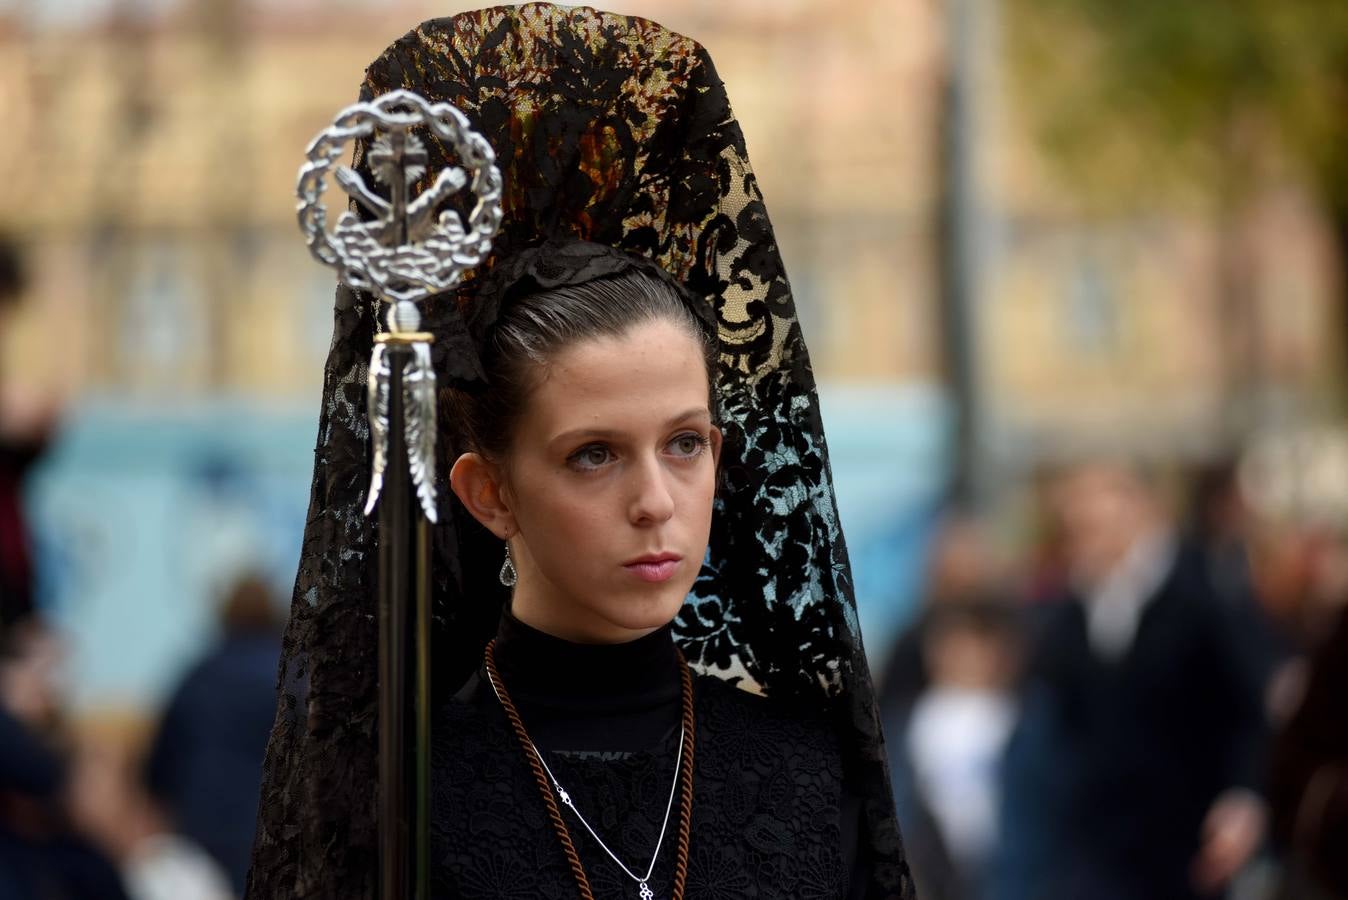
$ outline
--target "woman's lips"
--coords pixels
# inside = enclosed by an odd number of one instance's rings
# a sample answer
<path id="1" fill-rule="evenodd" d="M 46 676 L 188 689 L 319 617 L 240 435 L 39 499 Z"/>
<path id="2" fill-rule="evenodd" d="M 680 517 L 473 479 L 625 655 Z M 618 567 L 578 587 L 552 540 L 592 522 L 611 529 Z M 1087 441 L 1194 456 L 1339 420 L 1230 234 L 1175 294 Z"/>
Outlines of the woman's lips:
<path id="1" fill-rule="evenodd" d="M 624 568 L 631 572 L 640 579 L 647 582 L 658 583 L 669 579 L 677 569 L 681 559 L 677 557 L 665 556 L 640 559 L 624 565 Z"/>

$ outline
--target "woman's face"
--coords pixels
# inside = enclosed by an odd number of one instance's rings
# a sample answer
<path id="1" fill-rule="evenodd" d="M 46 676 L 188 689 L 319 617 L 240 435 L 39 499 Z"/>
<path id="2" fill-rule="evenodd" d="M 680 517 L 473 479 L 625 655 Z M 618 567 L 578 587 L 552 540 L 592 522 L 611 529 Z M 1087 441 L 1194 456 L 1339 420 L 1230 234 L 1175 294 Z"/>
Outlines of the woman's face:
<path id="1" fill-rule="evenodd" d="M 524 622 L 559 637 L 582 642 L 620 642 L 639 637 L 673 620 L 699 572 L 708 543 L 721 434 L 711 423 L 705 365 L 697 342 L 676 324 L 660 321 L 637 325 L 621 336 L 588 339 L 557 354 L 525 407 L 501 474 L 501 501 L 512 519 L 509 543 L 518 574 L 511 610 Z"/>

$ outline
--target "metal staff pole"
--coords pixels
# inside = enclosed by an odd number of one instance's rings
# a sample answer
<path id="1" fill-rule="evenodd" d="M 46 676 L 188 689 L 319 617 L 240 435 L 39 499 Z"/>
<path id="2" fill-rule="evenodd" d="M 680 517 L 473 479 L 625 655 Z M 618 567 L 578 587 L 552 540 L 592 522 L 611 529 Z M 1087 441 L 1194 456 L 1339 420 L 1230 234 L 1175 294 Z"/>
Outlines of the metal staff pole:
<path id="1" fill-rule="evenodd" d="M 426 518 L 411 504 L 410 479 L 402 431 L 406 419 L 402 401 L 402 371 L 411 354 L 408 346 L 389 346 L 384 350 L 389 363 L 389 390 L 388 427 L 391 443 L 381 504 L 378 509 L 379 745 L 379 826 L 381 898 L 409 897 L 408 884 L 416 881 L 418 899 L 427 896 L 414 868 L 423 857 L 419 814 L 426 794 L 414 791 L 412 781 L 424 783 L 423 773 L 429 752 L 421 740 L 428 735 L 422 723 L 427 719 L 426 697 L 417 695 L 411 730 L 407 719 L 409 663 L 420 661 L 409 646 L 411 598 L 419 605 L 427 599 L 428 574 L 420 554 L 412 552 L 414 539 L 425 534 Z M 413 765 L 409 774 L 407 754 L 409 731 L 412 731 Z"/>
<path id="2" fill-rule="evenodd" d="M 417 301 L 447 290 L 485 257 L 501 222 L 501 179 L 491 147 L 450 104 L 432 104 L 410 91 L 396 91 L 347 108 L 310 144 L 298 183 L 300 226 L 315 258 L 338 269 L 342 281 L 387 303 L 386 329 L 375 336 L 367 379 L 372 466 L 366 516 L 378 506 L 379 738 L 379 839 L 381 900 L 429 900 L 428 840 L 430 781 L 430 527 L 437 521 L 436 442 L 436 381 L 429 354 L 433 335 L 422 331 Z M 322 198 L 328 171 L 335 168 L 334 179 L 351 198 L 351 207 L 329 232 Z M 416 130 L 426 130 L 457 152 L 464 166 L 447 166 L 428 178 L 428 153 Z M 365 161 L 379 187 L 369 186 L 359 171 L 337 164 L 349 140 L 365 141 Z M 477 199 L 466 220 L 458 211 L 441 207 L 466 187 Z M 409 189 L 421 182 L 429 185 L 413 198 Z"/>

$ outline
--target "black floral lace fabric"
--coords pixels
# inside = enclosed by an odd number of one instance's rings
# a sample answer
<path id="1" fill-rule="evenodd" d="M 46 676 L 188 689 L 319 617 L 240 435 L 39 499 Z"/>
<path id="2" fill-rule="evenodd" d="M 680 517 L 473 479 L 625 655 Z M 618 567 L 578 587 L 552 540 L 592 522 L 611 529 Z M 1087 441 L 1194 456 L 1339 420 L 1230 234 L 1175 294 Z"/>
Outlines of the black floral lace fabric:
<path id="1" fill-rule="evenodd" d="M 865 897 L 912 898 L 912 885 L 894 813 L 880 727 L 856 616 L 846 549 L 838 519 L 814 381 L 786 275 L 742 136 L 710 57 L 700 45 L 644 19 L 536 3 L 482 10 L 424 23 L 390 46 L 366 71 L 362 100 L 401 87 L 459 107 L 496 150 L 505 185 L 505 218 L 492 258 L 501 261 L 548 240 L 578 239 L 616 247 L 651 260 L 704 302 L 715 320 L 720 351 L 718 397 L 725 442 L 709 557 L 675 626 L 675 638 L 695 669 L 824 711 L 834 724 L 845 778 L 865 802 L 861 844 L 872 876 Z M 362 511 L 370 470 L 364 384 L 379 304 L 369 296 L 338 288 L 333 340 L 325 372 L 309 512 L 282 660 L 278 714 L 264 764 L 262 802 L 248 898 L 373 898 L 376 882 L 376 535 Z M 440 702 L 471 674 L 498 622 L 505 592 L 496 579 L 501 545 L 447 498 L 432 539 L 433 677 Z M 443 382 L 474 382 L 473 304 L 484 273 L 471 273 L 457 290 L 422 303 L 423 329 L 434 332 L 433 363 Z M 459 448 L 440 440 L 439 497 L 452 497 L 444 478 Z M 456 161 L 449 149 L 427 134 L 431 173 Z M 758 745 L 745 737 L 735 746 L 751 755 Z M 717 864 L 707 847 L 698 872 Z M 355 166 L 364 171 L 364 147 L 356 146 Z"/>
<path id="2" fill-rule="evenodd" d="M 689 900 L 840 900 L 849 896 L 850 867 L 841 854 L 842 763 L 836 736 L 825 723 L 790 714 L 712 677 L 701 677 L 695 687 L 698 748 L 696 752 L 693 821 L 685 896 Z M 489 690 L 481 690 L 475 702 L 448 704 L 437 724 L 432 767 L 445 776 L 436 779 L 432 816 L 433 895 L 437 900 L 503 898 L 571 899 L 577 896 L 575 881 L 515 736 Z M 587 820 L 628 868 L 643 875 L 658 840 L 671 785 L 678 740 L 677 728 L 655 749 L 614 759 L 547 754 L 548 764 Z M 615 865 L 569 812 L 562 812 L 597 900 L 637 898 L 638 884 Z M 677 809 L 649 884 L 656 897 L 670 897 Z"/>

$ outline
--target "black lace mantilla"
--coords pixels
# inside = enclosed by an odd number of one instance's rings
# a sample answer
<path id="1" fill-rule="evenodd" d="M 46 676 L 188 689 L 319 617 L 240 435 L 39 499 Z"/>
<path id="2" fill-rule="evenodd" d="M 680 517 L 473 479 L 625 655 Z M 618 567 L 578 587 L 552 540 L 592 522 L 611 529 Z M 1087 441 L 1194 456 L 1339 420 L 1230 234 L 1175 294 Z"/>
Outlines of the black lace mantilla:
<path id="1" fill-rule="evenodd" d="M 726 439 L 708 559 L 675 625 L 675 637 L 694 668 L 815 710 L 834 723 L 845 779 L 865 801 L 862 847 L 872 874 L 866 897 L 909 898 L 913 891 L 893 810 L 880 729 L 857 621 L 845 543 L 839 526 L 814 380 L 772 228 L 722 83 L 703 47 L 648 20 L 541 4 L 483 10 L 426 22 L 390 46 L 367 70 L 362 99 L 403 87 L 459 107 L 496 150 L 505 185 L 505 220 L 493 255 L 501 261 L 551 238 L 577 238 L 624 249 L 659 265 L 714 311 L 720 349 L 719 410 Z M 309 513 L 282 663 L 278 715 L 264 766 L 263 796 L 248 895 L 252 900 L 373 898 L 376 884 L 376 698 L 375 533 L 361 512 L 370 470 L 364 379 L 376 324 L 374 299 L 339 288 L 333 340 L 325 373 Z M 501 546 L 456 503 L 449 502 L 433 537 L 434 679 L 442 701 L 472 672 L 497 625 L 504 593 L 496 578 Z M 436 333 L 432 362 L 444 380 L 471 376 L 472 339 L 464 326 L 480 282 L 470 276 L 456 292 L 423 303 L 423 327 Z M 456 160 L 428 134 L 431 173 Z M 457 449 L 442 439 L 441 482 Z M 757 745 L 745 738 L 739 752 L 753 754 Z"/>

